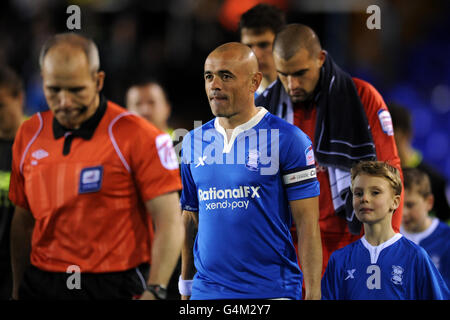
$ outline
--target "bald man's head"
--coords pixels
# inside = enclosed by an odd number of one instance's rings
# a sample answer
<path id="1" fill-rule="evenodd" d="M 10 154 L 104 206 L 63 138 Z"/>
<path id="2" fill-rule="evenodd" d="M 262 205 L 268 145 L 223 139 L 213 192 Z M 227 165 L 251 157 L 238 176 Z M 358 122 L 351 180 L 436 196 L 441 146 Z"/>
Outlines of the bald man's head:
<path id="1" fill-rule="evenodd" d="M 326 59 L 326 52 L 322 50 L 317 36 L 312 29 L 304 25 L 298 24 L 290 24 L 277 34 L 274 42 L 273 53 L 275 65 L 279 78 L 282 83 L 284 88 L 294 103 L 299 103 L 311 100 L 320 77 L 320 71 Z"/>
<path id="2" fill-rule="evenodd" d="M 214 116 L 229 118 L 251 109 L 254 105 L 254 94 L 258 88 L 262 78 L 262 74 L 258 71 L 258 62 L 256 57 L 252 50 L 247 46 L 237 42 L 230 42 L 222 45 L 213 50 L 208 56 L 205 62 L 204 72 L 205 88 Z"/>
<path id="3" fill-rule="evenodd" d="M 96 44 L 90 39 L 74 33 L 60 33 L 62 34 L 57 34 L 45 42 L 45 43 L 41 50 L 39 60 L 40 66 L 42 71 L 44 63 L 45 58 L 48 52 L 53 48 L 58 47 L 64 49 L 67 51 L 74 50 L 81 50 L 85 55 L 91 72 L 98 72 L 100 65 L 99 53 Z"/>
<path id="4" fill-rule="evenodd" d="M 69 34 L 59 34 L 47 41 L 41 51 L 40 62 L 44 93 L 49 107 L 58 122 L 63 126 L 69 129 L 78 129 L 82 123 L 91 117 L 100 105 L 100 98 L 99 94 L 103 86 L 105 76 L 104 72 L 98 70 L 98 52 L 94 43 L 90 40 L 75 34 L 67 33 Z"/>
<path id="5" fill-rule="evenodd" d="M 275 38 L 273 48 L 273 52 L 281 58 L 285 60 L 289 60 L 291 58 L 302 49 L 304 49 L 308 52 L 310 56 L 315 56 L 321 51 L 321 47 L 319 39 L 315 32 L 309 27 L 305 25 L 299 24 L 289 24 L 278 33 Z"/>
<path id="6" fill-rule="evenodd" d="M 230 42 L 219 46 L 210 53 L 207 59 L 214 58 L 226 59 L 230 60 L 241 61 L 243 66 L 244 67 L 249 69 L 249 72 L 254 73 L 259 71 L 257 58 L 253 52 L 249 47 L 238 42 Z"/>

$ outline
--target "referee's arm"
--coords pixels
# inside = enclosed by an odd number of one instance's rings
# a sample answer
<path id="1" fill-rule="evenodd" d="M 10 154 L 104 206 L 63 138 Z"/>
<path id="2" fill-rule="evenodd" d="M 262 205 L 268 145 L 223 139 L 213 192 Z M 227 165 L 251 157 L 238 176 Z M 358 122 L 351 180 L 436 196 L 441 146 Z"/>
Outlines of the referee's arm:
<path id="1" fill-rule="evenodd" d="M 193 249 L 194 244 L 198 229 L 198 212 L 183 210 L 183 221 L 185 232 L 184 243 L 182 249 L 182 263 L 181 276 L 183 280 L 192 280 L 196 272 L 194 264 Z M 190 296 L 181 295 L 182 300 L 189 300 Z"/>
<path id="2" fill-rule="evenodd" d="M 319 211 L 318 196 L 315 197 L 290 201 L 290 205 L 292 213 L 296 226 L 298 242 L 298 255 L 304 276 L 305 286 L 305 300 L 321 300 L 321 282 L 322 260 L 322 249 L 319 224 Z"/>
<path id="3" fill-rule="evenodd" d="M 151 215 L 155 230 L 155 234 L 152 246 L 152 252 L 150 274 L 148 280 L 148 284 L 161 285 L 166 287 L 169 281 L 180 255 L 181 248 L 184 237 L 184 229 L 182 223 L 179 204 L 179 197 L 177 192 L 171 192 L 146 201 L 146 208 Z M 151 294 L 146 291 L 142 298 L 152 298 L 144 295 Z"/>
<path id="4" fill-rule="evenodd" d="M 11 233 L 10 237 L 11 243 L 11 259 L 13 278 L 13 285 L 12 298 L 16 300 L 19 298 L 19 287 L 26 269 L 30 263 L 31 243 L 32 232 L 34 228 L 35 220 L 30 211 L 17 206 L 16 205 L 11 226 Z"/>

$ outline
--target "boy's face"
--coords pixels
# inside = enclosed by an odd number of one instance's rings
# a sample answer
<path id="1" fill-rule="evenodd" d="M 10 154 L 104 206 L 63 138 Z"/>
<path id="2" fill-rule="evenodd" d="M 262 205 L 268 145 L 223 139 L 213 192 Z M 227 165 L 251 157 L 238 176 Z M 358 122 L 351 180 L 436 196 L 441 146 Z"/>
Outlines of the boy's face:
<path id="1" fill-rule="evenodd" d="M 433 202 L 434 200 L 431 194 L 425 197 L 418 192 L 416 188 L 412 188 L 410 189 L 405 189 L 404 208 L 403 206 L 402 226 L 407 232 L 414 233 L 423 232 L 426 228 L 426 222 L 428 217 L 428 213 L 433 206 Z"/>
<path id="2" fill-rule="evenodd" d="M 398 207 L 400 200 L 400 195 L 394 195 L 394 192 L 388 181 L 384 178 L 376 176 L 372 176 L 365 174 L 358 174 L 353 181 L 353 205 L 357 218 L 363 223 L 371 225 L 388 219 L 390 222 L 392 212 Z"/>

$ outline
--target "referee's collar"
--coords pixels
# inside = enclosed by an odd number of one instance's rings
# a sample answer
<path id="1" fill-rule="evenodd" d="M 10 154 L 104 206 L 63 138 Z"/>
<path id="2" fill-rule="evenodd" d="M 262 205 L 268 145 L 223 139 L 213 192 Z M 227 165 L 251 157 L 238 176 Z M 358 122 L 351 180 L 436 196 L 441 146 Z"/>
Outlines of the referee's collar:
<path id="1" fill-rule="evenodd" d="M 84 121 L 78 129 L 74 130 L 69 129 L 63 126 L 57 121 L 56 117 L 53 117 L 53 121 L 52 125 L 54 137 L 56 140 L 64 136 L 68 133 L 74 136 L 78 136 L 86 140 L 90 140 L 93 135 L 106 110 L 107 102 L 106 98 L 102 95 L 100 95 L 100 99 L 99 106 L 93 115 L 88 119 Z"/>

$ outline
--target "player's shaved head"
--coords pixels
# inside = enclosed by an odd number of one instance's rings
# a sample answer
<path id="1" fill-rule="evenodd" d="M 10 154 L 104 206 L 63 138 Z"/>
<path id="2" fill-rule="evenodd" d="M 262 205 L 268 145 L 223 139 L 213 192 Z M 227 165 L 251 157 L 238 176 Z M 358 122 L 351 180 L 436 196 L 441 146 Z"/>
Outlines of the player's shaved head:
<path id="1" fill-rule="evenodd" d="M 221 120 L 226 121 L 228 128 L 232 128 L 249 120 L 257 111 L 254 102 L 254 94 L 261 83 L 262 75 L 259 71 L 257 58 L 251 49 L 247 46 L 241 43 L 235 42 L 230 42 L 219 46 L 210 53 L 205 61 L 204 70 L 205 88 L 213 114 L 217 117 L 229 120 Z"/>
<path id="2" fill-rule="evenodd" d="M 255 73 L 259 71 L 258 66 L 258 62 L 256 57 L 252 50 L 247 46 L 241 43 L 237 42 L 230 42 L 219 46 L 211 52 L 208 56 L 206 60 L 213 59 L 227 59 L 236 61 L 240 61 L 242 66 L 248 69 L 249 73 Z"/>
<path id="3" fill-rule="evenodd" d="M 273 48 L 273 52 L 277 55 L 284 60 L 288 60 L 294 56 L 301 48 L 306 49 L 310 56 L 315 56 L 321 51 L 321 47 L 319 39 L 315 32 L 309 27 L 305 25 L 299 24 L 289 24 L 278 33 L 275 38 Z"/>

